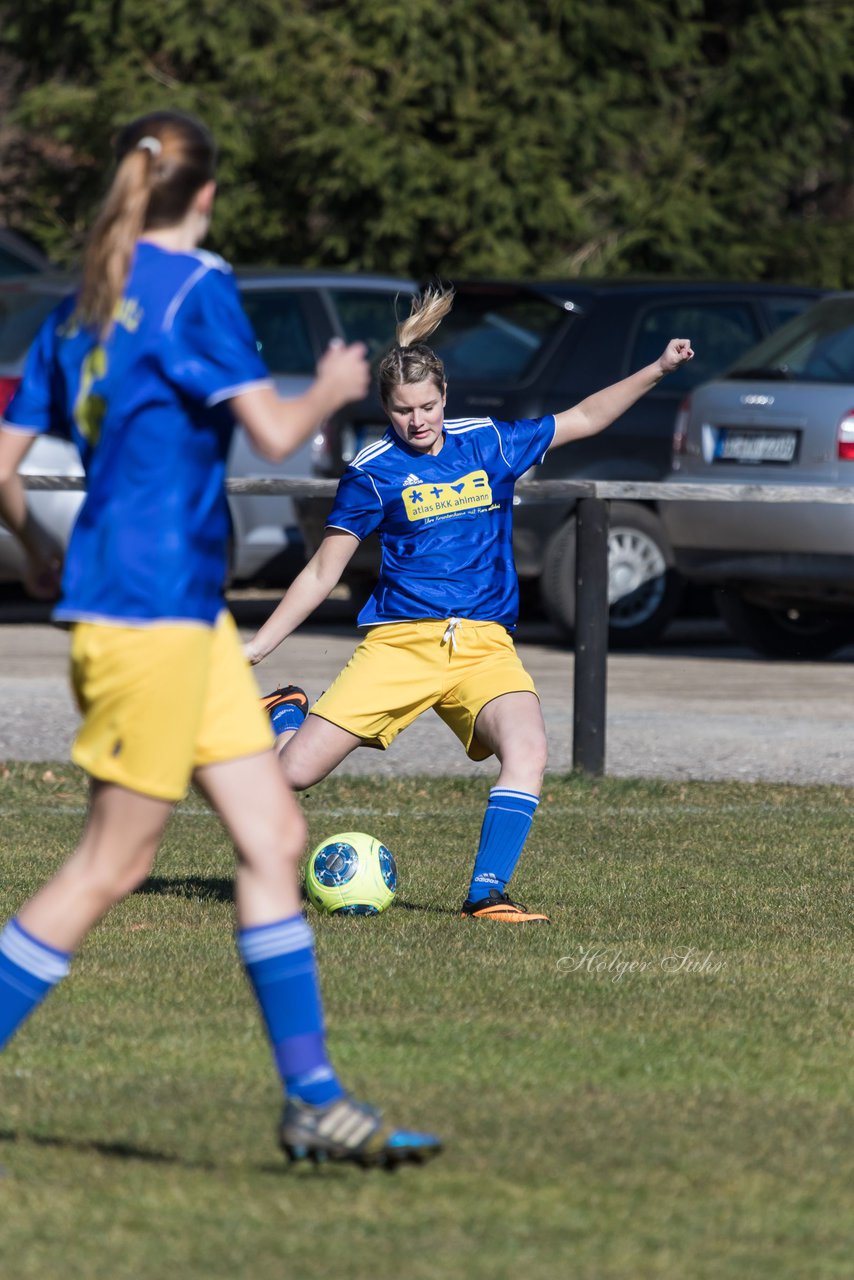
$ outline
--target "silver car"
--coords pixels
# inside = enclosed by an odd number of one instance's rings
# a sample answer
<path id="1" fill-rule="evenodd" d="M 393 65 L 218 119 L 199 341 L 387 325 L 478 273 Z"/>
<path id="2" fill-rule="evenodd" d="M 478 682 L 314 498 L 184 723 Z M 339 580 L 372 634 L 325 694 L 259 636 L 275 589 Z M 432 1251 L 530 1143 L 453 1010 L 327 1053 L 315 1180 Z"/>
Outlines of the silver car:
<path id="1" fill-rule="evenodd" d="M 364 342 L 372 358 L 392 341 L 397 316 L 407 314 L 415 282 L 390 276 L 257 269 L 236 271 L 242 300 L 279 393 L 286 398 L 300 394 L 312 381 L 316 364 L 332 337 Z M 229 501 L 232 521 L 231 580 L 288 581 L 303 561 L 303 542 L 291 499 L 273 496 L 231 495 Z M 20 379 L 27 350 L 45 316 L 74 285 L 72 278 L 46 273 L 0 281 L 0 414 Z M 282 463 L 270 463 L 253 451 L 243 430 L 235 431 L 228 471 L 230 477 L 311 475 L 311 441 Z M 39 438 L 28 453 L 23 470 L 32 474 L 72 476 L 83 474 L 76 447 L 59 439 Z M 65 543 L 84 495 L 80 492 L 38 491 L 30 495 L 37 516 Z M 19 547 L 0 525 L 0 582 L 18 582 L 23 568 Z M 364 405 L 346 407 L 339 416 L 345 425 L 350 411 L 364 411 Z"/>
<path id="2" fill-rule="evenodd" d="M 821 486 L 854 486 L 854 293 L 831 295 L 788 323 L 737 361 L 724 376 L 697 389 L 683 404 L 675 428 L 672 479 L 716 484 L 751 483 Z M 717 587 L 720 612 L 736 637 L 767 657 L 822 658 L 854 640 L 854 505 L 758 502 L 666 501 L 660 507 L 679 571 L 691 580 Z"/>

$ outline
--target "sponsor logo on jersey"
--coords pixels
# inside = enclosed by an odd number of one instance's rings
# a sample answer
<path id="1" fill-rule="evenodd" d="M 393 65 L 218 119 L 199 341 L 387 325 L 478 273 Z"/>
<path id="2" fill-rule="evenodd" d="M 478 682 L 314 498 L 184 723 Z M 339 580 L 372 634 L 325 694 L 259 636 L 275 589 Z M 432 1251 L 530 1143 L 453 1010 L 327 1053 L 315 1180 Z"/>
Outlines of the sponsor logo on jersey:
<path id="1" fill-rule="evenodd" d="M 490 507 L 492 503 L 492 493 L 487 472 L 481 469 L 471 472 L 455 481 L 434 483 L 421 481 L 403 488 L 401 494 L 408 520 L 415 521 L 471 510 Z"/>

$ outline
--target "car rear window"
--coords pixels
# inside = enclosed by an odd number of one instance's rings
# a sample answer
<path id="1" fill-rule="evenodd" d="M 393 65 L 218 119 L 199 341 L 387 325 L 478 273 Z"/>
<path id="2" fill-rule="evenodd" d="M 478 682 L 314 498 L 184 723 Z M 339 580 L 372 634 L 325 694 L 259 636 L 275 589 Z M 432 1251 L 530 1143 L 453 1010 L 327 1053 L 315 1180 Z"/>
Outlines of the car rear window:
<path id="1" fill-rule="evenodd" d="M 746 354 L 728 372 L 729 378 L 760 377 L 822 383 L 854 383 L 854 295 L 823 300 L 791 321 Z"/>
<path id="2" fill-rule="evenodd" d="M 241 293 L 242 303 L 255 333 L 258 350 L 271 373 L 281 375 L 312 376 L 316 361 L 302 304 L 302 292 L 298 290 L 264 289 L 254 290 L 244 289 Z"/>
<path id="3" fill-rule="evenodd" d="M 559 328 L 571 322 L 569 313 L 554 300 L 536 295 L 519 292 L 503 294 L 486 290 L 482 292 L 456 292 L 452 311 L 443 321 L 431 344 L 444 363 L 448 377 L 457 380 L 487 381 L 494 386 L 510 385 L 523 379 L 531 371 Z"/>
<path id="4" fill-rule="evenodd" d="M 749 304 L 736 301 L 699 301 L 692 300 L 652 307 L 644 313 L 637 331 L 630 359 L 632 370 L 642 368 L 658 358 L 671 338 L 686 337 L 690 339 L 695 353 L 693 360 L 681 366 L 667 377 L 668 391 L 685 392 L 723 372 L 735 359 L 757 342 L 761 334 L 756 318 Z"/>
<path id="5" fill-rule="evenodd" d="M 3 289 L 0 293 L 0 364 L 17 364 L 23 360 L 42 322 L 53 308 L 59 303 L 62 295 L 28 290 L 14 291 Z"/>
<path id="6" fill-rule="evenodd" d="M 386 351 L 394 340 L 397 323 L 409 314 L 412 294 L 406 291 L 386 292 L 382 290 L 338 289 L 332 287 L 328 292 L 338 317 L 344 337 L 347 342 L 362 342 L 366 344 L 370 360 Z"/>
<path id="7" fill-rule="evenodd" d="M 244 308 L 254 329 L 259 350 L 272 374 L 311 376 L 315 371 L 316 357 L 309 328 L 307 301 L 317 292 L 303 289 L 255 289 L 244 287 L 241 293 Z M 365 342 L 370 358 L 386 350 L 394 339 L 398 313 L 401 318 L 409 313 L 410 294 L 380 290 L 332 288 L 327 291 L 328 299 L 337 315 L 342 334 L 347 342 Z"/>

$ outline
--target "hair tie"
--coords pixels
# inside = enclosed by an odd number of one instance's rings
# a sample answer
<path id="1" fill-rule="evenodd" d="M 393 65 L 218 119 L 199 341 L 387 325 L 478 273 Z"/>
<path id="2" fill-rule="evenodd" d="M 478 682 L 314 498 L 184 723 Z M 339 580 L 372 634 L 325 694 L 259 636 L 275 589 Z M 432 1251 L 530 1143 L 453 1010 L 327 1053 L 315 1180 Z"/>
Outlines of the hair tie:
<path id="1" fill-rule="evenodd" d="M 154 158 L 162 152 L 162 144 L 160 140 L 153 136 L 144 136 L 136 145 L 136 149 L 148 150 Z"/>

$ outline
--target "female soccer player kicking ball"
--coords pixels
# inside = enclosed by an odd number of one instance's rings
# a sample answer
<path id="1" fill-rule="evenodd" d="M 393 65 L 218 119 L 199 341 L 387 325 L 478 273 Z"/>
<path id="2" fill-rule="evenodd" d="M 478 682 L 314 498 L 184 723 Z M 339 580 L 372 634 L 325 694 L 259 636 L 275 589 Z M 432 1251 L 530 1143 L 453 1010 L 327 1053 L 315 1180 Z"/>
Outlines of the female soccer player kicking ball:
<path id="1" fill-rule="evenodd" d="M 214 143 L 206 128 L 191 118 L 162 111 L 135 120 L 118 137 L 116 172 L 90 239 L 80 291 L 51 314 L 33 344 L 22 383 L 0 430 L 0 513 L 29 557 L 29 578 L 44 593 L 57 566 L 57 550 L 28 512 L 17 468 L 37 435 L 53 431 L 76 441 L 87 473 L 87 495 L 69 544 L 56 619 L 71 625 L 71 681 L 84 719 L 71 755 L 92 777 L 89 815 L 80 845 L 68 861 L 0 933 L 0 1047 L 69 969 L 72 954 L 101 915 L 148 876 L 167 818 L 193 778 L 220 814 L 237 847 L 238 947 L 270 1038 L 287 1099 L 279 1139 L 291 1160 L 328 1158 L 375 1165 L 425 1159 L 441 1147 L 433 1135 L 394 1131 L 369 1107 L 347 1096 L 327 1057 L 311 929 L 301 914 L 297 869 L 306 834 L 304 820 L 277 764 L 272 733 L 222 595 L 229 521 L 223 477 L 236 418 L 261 454 L 279 460 L 297 447 L 324 416 L 365 393 L 370 378 L 362 346 L 339 346 L 322 357 L 314 385 L 293 401 L 280 401 L 259 355 L 230 270 L 222 260 L 196 249 L 206 235 L 214 198 Z"/>
<path id="2" fill-rule="evenodd" d="M 511 637 L 518 613 L 518 587 L 511 547 L 513 484 L 551 448 L 602 431 L 664 377 L 694 355 L 688 339 L 672 339 L 659 360 L 565 411 L 539 419 L 504 423 L 488 417 L 445 420 L 446 383 L 442 362 L 424 342 L 452 306 L 452 290 L 427 290 L 413 305 L 379 371 L 379 392 L 391 425 L 382 439 L 359 452 L 341 479 L 323 542 L 269 619 L 244 648 L 251 662 L 260 662 L 329 596 L 362 538 L 377 529 L 383 552 L 378 582 L 357 621 L 368 630 L 352 659 L 306 717 L 293 688 L 264 699 L 279 739 L 281 766 L 290 786 L 299 790 L 315 785 L 359 745 L 384 748 L 421 713 L 431 706 L 460 739 L 472 760 L 497 755 L 501 769 L 489 797 L 469 888 L 460 913 L 466 918 L 508 923 L 548 923 L 548 917 L 511 899 L 505 890 L 522 852 L 538 802 L 546 760 L 546 736 L 535 685 L 518 658 Z"/>

